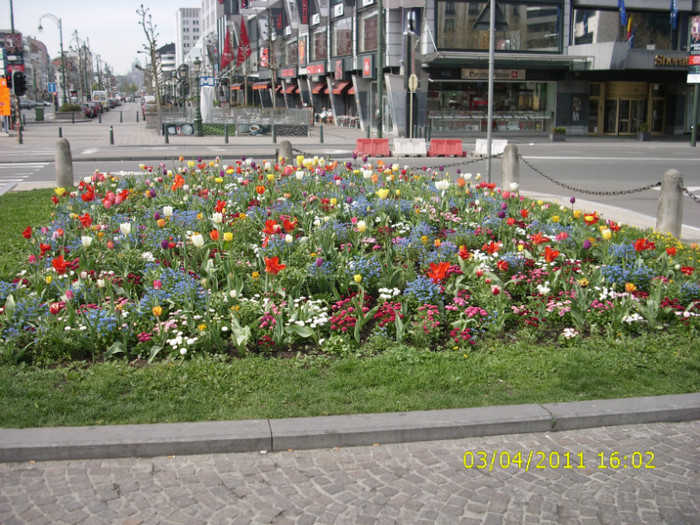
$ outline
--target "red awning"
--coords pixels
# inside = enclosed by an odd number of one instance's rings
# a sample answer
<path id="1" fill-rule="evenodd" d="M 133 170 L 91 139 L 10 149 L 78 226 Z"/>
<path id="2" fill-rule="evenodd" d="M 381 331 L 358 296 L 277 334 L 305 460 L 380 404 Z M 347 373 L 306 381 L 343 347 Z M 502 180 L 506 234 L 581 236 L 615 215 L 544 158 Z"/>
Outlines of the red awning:
<path id="1" fill-rule="evenodd" d="M 275 92 L 281 94 L 284 90 L 284 88 L 282 84 L 280 84 L 276 86 Z"/>
<path id="2" fill-rule="evenodd" d="M 327 87 L 325 82 L 318 82 L 313 86 L 312 91 L 313 94 L 318 94 L 322 93 L 325 88 Z"/>
<path id="3" fill-rule="evenodd" d="M 340 81 L 335 84 L 335 85 L 333 89 L 333 94 L 336 95 L 341 95 L 351 84 L 351 82 L 347 81 Z"/>
<path id="4" fill-rule="evenodd" d="M 268 82 L 257 82 L 253 84 L 252 88 L 253 90 L 268 89 L 270 88 L 270 83 Z"/>
<path id="5" fill-rule="evenodd" d="M 329 87 L 330 86 L 326 85 L 323 91 L 324 94 L 329 94 Z"/>
<path id="6" fill-rule="evenodd" d="M 234 90 L 240 90 L 242 89 L 242 85 L 240 84 L 233 84 L 230 89 L 233 91 Z"/>
<path id="7" fill-rule="evenodd" d="M 355 95 L 355 90 L 354 86 L 351 86 L 347 93 L 349 94 L 347 95 Z"/>
<path id="8" fill-rule="evenodd" d="M 297 84 L 291 84 L 287 85 L 285 92 L 287 94 L 293 94 L 298 92 L 298 88 Z"/>

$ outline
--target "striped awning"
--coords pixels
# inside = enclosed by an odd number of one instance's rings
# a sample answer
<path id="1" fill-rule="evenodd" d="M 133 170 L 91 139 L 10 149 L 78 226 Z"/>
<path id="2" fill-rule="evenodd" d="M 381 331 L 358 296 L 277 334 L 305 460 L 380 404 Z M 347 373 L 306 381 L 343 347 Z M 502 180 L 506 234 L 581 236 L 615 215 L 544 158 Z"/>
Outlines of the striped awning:
<path id="1" fill-rule="evenodd" d="M 253 84 L 252 89 L 255 90 L 266 89 L 270 89 L 270 82 L 257 82 Z"/>
<path id="2" fill-rule="evenodd" d="M 237 83 L 238 84 L 233 84 L 230 89 L 233 91 L 234 90 L 240 90 L 242 89 L 242 85 Z"/>
<path id="3" fill-rule="evenodd" d="M 292 94 L 297 93 L 299 92 L 298 85 L 296 84 L 288 84 L 285 91 L 286 94 Z"/>

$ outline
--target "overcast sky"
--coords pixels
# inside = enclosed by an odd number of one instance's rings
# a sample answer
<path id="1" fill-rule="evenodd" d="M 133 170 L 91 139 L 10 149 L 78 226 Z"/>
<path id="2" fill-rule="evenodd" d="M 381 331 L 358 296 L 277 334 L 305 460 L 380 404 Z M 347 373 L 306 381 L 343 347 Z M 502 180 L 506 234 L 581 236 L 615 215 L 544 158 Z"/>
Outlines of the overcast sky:
<path id="1" fill-rule="evenodd" d="M 81 40 L 89 39 L 90 48 L 94 54 L 99 54 L 102 61 L 110 65 L 116 74 L 124 74 L 130 71 L 132 63 L 137 57 L 137 51 L 142 50 L 146 40 L 142 27 L 138 23 L 140 19 L 136 12 L 142 4 L 149 9 L 158 34 L 157 43 L 159 47 L 166 44 L 175 42 L 175 32 L 176 10 L 182 7 L 199 7 L 201 3 L 197 0 L 58 0 L 13 0 L 14 20 L 15 31 L 36 38 L 45 44 L 51 57 L 58 56 L 60 39 L 57 24 L 48 18 L 42 20 L 43 32 L 38 32 L 39 20 L 43 14 L 49 13 L 62 20 L 64 50 L 75 44 L 74 31 L 78 30 L 78 35 Z M 10 30 L 10 0 L 0 0 L 0 30 Z M 141 63 L 145 65 L 145 55 L 138 55 Z"/>

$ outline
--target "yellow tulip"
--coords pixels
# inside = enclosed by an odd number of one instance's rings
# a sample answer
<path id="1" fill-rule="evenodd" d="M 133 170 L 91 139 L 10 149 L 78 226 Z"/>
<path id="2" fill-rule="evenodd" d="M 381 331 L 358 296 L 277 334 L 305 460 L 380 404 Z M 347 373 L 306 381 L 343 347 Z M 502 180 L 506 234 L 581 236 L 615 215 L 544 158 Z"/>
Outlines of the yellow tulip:
<path id="1" fill-rule="evenodd" d="M 60 197 L 64 195 L 66 191 L 67 190 L 63 187 L 59 187 L 54 189 L 55 194 Z"/>
<path id="2" fill-rule="evenodd" d="M 225 232 L 223 236 L 224 240 L 224 241 L 229 242 L 233 240 L 233 233 L 231 232 Z"/>
<path id="3" fill-rule="evenodd" d="M 382 200 L 387 198 L 389 194 L 389 190 L 385 188 L 384 188 L 377 190 L 376 195 Z"/>
<path id="4" fill-rule="evenodd" d="M 152 309 L 154 316 L 159 317 L 161 316 L 163 311 L 162 307 L 158 305 L 159 306 L 154 306 Z"/>
<path id="5" fill-rule="evenodd" d="M 362 280 L 362 275 L 358 274 L 355 274 L 353 278 L 355 283 L 360 283 Z"/>

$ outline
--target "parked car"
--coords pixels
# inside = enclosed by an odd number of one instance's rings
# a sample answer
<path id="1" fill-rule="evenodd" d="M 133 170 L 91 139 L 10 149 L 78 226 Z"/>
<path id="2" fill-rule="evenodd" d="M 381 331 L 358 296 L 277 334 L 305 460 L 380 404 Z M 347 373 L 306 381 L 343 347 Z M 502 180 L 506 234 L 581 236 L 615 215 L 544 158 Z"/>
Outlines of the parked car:
<path id="1" fill-rule="evenodd" d="M 19 105 L 20 105 L 20 109 L 31 109 L 35 107 L 36 106 L 36 102 L 30 99 L 20 98 Z"/>
<path id="2" fill-rule="evenodd" d="M 92 108 L 94 117 L 97 117 L 102 111 L 100 104 L 97 102 L 92 101 L 87 103 Z"/>
<path id="3" fill-rule="evenodd" d="M 91 106 L 87 103 L 82 103 L 81 106 L 86 117 L 89 118 L 94 118 L 96 115 L 92 106 Z"/>

